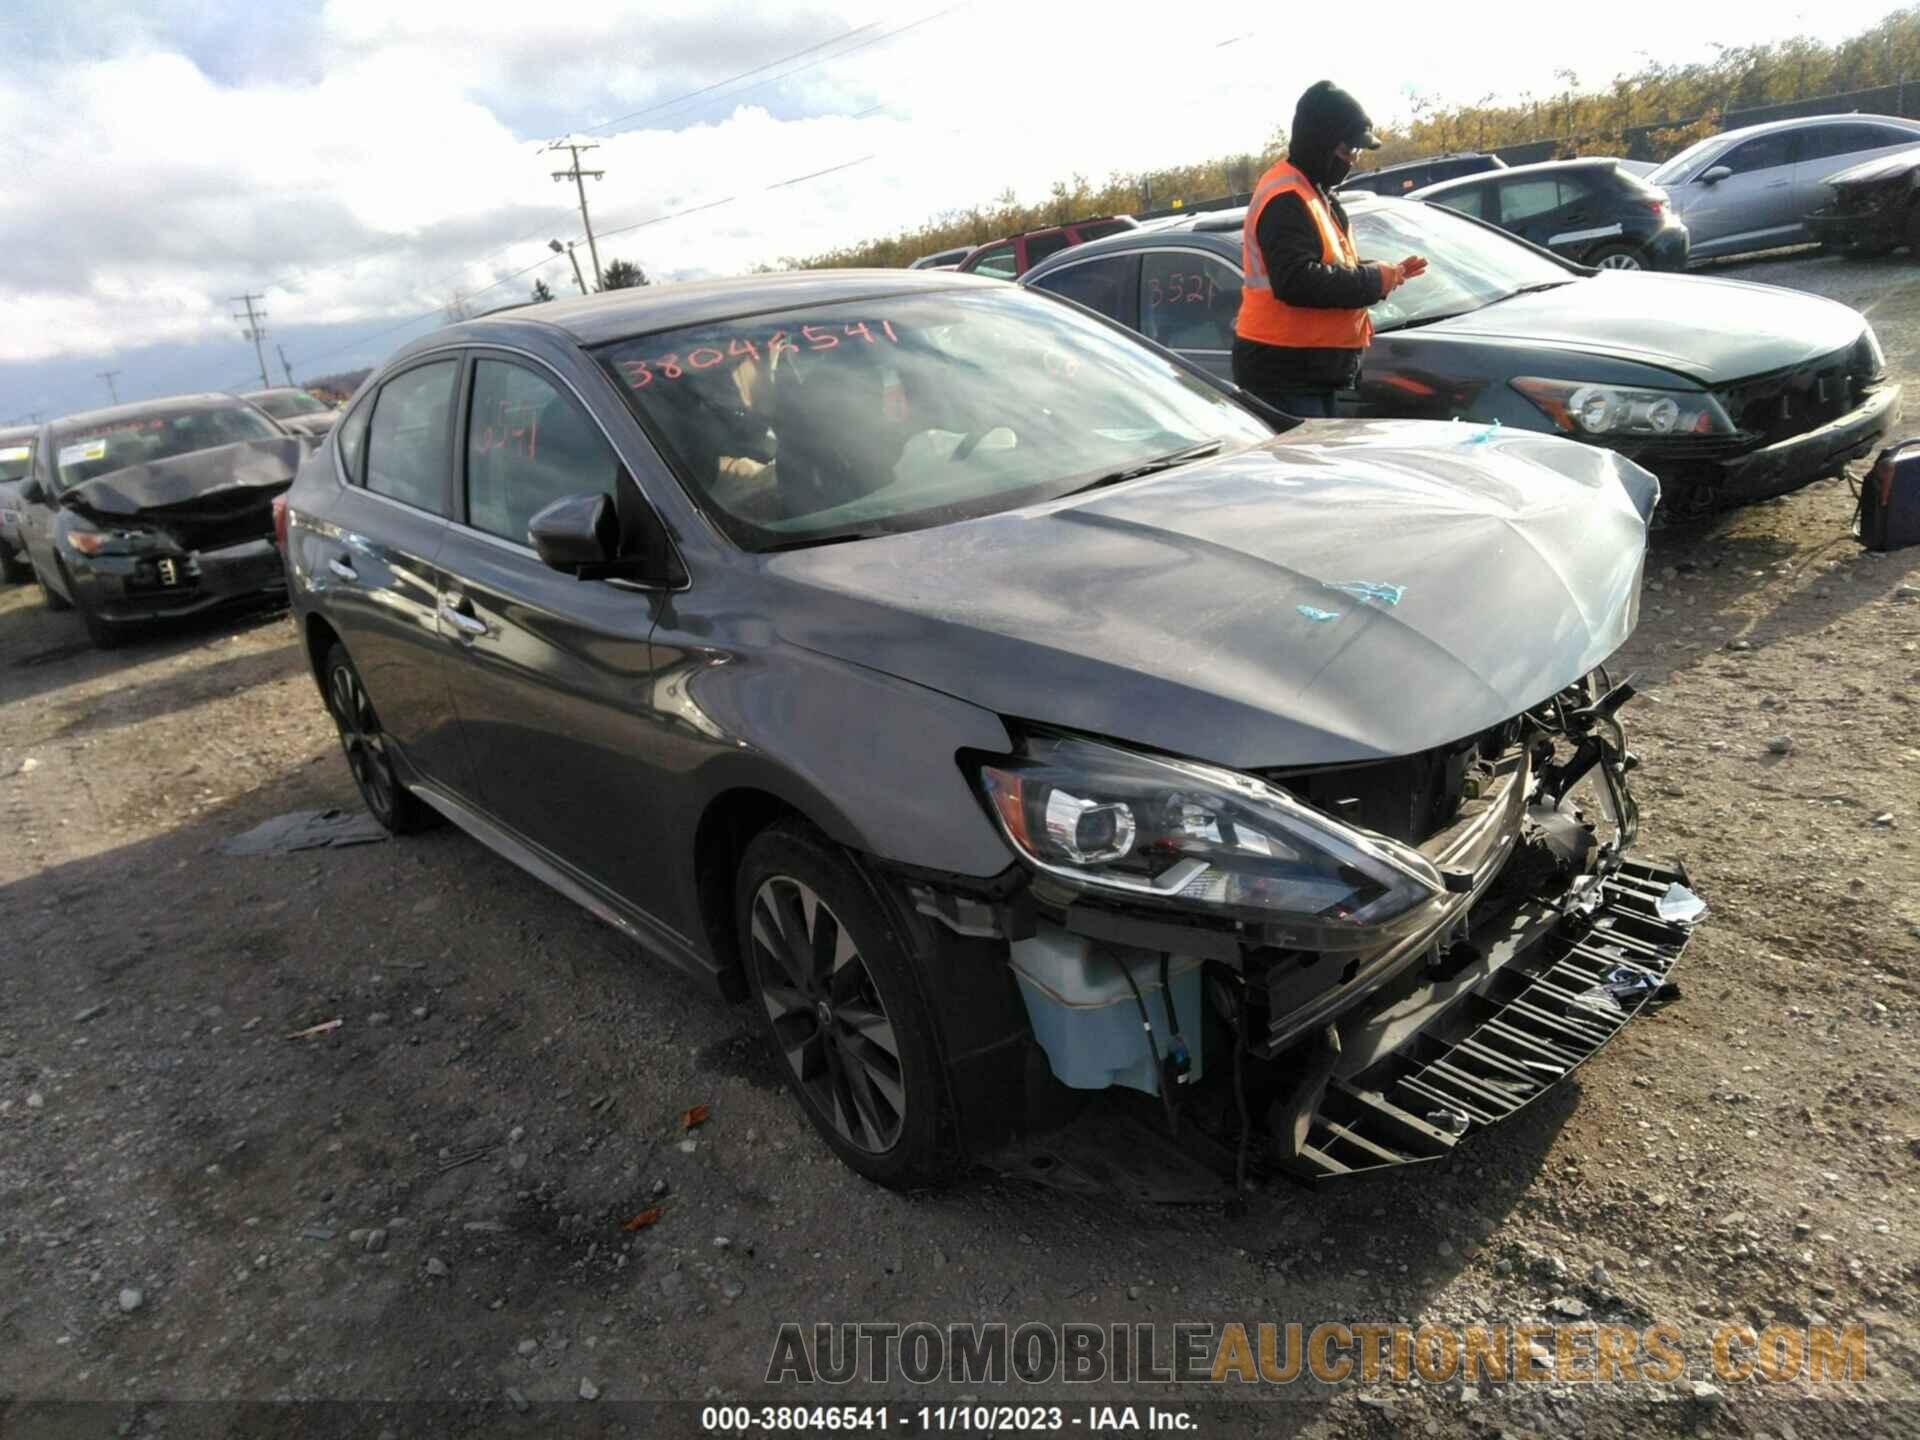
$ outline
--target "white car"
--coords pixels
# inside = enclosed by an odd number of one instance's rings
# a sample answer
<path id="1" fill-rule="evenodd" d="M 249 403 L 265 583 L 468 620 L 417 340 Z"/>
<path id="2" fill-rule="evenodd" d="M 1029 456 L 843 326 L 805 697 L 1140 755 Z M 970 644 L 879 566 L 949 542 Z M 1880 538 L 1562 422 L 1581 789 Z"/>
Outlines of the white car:
<path id="1" fill-rule="evenodd" d="M 1692 261 L 1809 242 L 1813 238 L 1804 217 L 1828 202 L 1827 177 L 1862 160 L 1920 142 L 1920 123 L 1896 117 L 1852 114 L 1786 120 L 1729 131 L 1700 141 L 1668 160 L 1644 178 L 1667 191 L 1671 205 L 1690 231 Z"/>

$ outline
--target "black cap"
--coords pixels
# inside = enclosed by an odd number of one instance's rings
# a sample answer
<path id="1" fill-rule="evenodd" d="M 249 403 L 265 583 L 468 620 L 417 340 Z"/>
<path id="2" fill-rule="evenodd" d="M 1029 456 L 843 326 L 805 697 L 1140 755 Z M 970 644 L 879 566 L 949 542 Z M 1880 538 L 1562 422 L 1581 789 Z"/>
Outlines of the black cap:
<path id="1" fill-rule="evenodd" d="M 1331 81 L 1322 80 L 1309 87 L 1302 95 L 1296 107 L 1291 142 L 1313 153 L 1343 143 L 1357 149 L 1377 149 L 1382 144 L 1374 134 L 1370 118 L 1354 97 Z"/>

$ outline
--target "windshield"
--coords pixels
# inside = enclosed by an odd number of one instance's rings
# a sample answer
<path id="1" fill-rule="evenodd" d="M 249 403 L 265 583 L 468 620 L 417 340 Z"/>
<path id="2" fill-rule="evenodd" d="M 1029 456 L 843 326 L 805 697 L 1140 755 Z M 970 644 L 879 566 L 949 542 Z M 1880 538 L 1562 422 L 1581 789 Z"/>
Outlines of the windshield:
<path id="1" fill-rule="evenodd" d="M 253 403 L 277 419 L 286 419 L 301 415 L 327 413 L 328 407 L 303 391 L 283 391 L 252 397 Z"/>
<path id="2" fill-rule="evenodd" d="M 752 316 L 650 335 L 602 348 L 598 357 L 670 455 L 690 493 L 738 544 L 758 550 L 931 526 L 1026 505 L 1208 442 L 1238 448 L 1269 438 L 1275 431 L 1212 386 L 1163 360 L 1127 336 L 1039 294 L 998 286 L 992 291 L 923 293 Z"/>
<path id="3" fill-rule="evenodd" d="M 1726 135 L 1722 133 L 1707 137 L 1684 149 L 1658 166 L 1644 178 L 1651 184 L 1658 185 L 1677 182 L 1686 174 L 1711 150 L 1726 141 Z"/>
<path id="4" fill-rule="evenodd" d="M 21 479 L 29 470 L 32 454 L 31 442 L 24 440 L 0 440 L 0 484 Z"/>
<path id="5" fill-rule="evenodd" d="M 1386 205 L 1352 215 L 1353 242 L 1363 259 L 1395 261 L 1415 253 L 1427 257 L 1429 270 L 1370 308 L 1376 330 L 1383 332 L 1416 323 L 1467 313 L 1535 286 L 1565 282 L 1576 278 L 1567 268 L 1491 230 L 1432 205 L 1416 202 Z"/>
<path id="6" fill-rule="evenodd" d="M 237 402 L 224 407 L 199 407 L 189 410 L 157 410 L 93 424 L 78 424 L 55 431 L 52 444 L 57 470 L 57 487 L 62 490 L 118 470 L 243 441 L 284 438 L 284 433 L 249 405 Z"/>

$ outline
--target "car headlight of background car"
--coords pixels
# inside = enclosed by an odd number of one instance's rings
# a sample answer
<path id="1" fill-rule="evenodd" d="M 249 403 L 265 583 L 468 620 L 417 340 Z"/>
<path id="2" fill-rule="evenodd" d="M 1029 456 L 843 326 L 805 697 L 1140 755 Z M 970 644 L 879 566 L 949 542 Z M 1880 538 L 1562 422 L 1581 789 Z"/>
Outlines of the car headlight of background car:
<path id="1" fill-rule="evenodd" d="M 1549 416 L 1561 431 L 1574 435 L 1641 436 L 1734 434 L 1737 429 L 1713 395 L 1701 391 L 1624 386 L 1522 376 L 1511 381 L 1511 386 Z"/>
<path id="2" fill-rule="evenodd" d="M 1150 756 L 1075 737 L 1035 734 L 1017 756 L 968 757 L 969 769 L 1009 842 L 1031 864 L 1082 885 L 1261 922 L 1273 943 L 1317 950 L 1354 949 L 1380 943 L 1385 929 L 1446 889 L 1439 873 L 1417 850 L 1342 824 L 1255 777 L 1200 764 Z"/>

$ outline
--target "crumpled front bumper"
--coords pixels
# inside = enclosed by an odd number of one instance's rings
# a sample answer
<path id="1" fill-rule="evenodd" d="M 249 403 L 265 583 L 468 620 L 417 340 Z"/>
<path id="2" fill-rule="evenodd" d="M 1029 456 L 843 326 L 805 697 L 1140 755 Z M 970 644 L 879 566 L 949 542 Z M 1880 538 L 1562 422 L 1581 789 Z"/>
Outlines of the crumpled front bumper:
<path id="1" fill-rule="evenodd" d="M 185 616 L 226 605 L 284 593 L 286 585 L 283 558 L 270 537 L 215 549 L 196 551 L 160 549 L 134 555 L 104 554 L 88 558 L 83 565 L 68 562 L 77 584 L 86 588 L 91 609 L 109 621 L 131 621 Z"/>
<path id="2" fill-rule="evenodd" d="M 1884 383 L 1853 410 L 1817 428 L 1778 443 L 1731 458 L 1719 465 L 1721 499 L 1725 501 L 1753 501 L 1789 492 L 1879 448 L 1902 414 L 1902 386 Z"/>
<path id="3" fill-rule="evenodd" d="M 1508 920 L 1503 934 L 1476 933 L 1483 954 L 1475 964 L 1406 996 L 1342 1017 L 1339 1058 L 1310 1116 L 1297 1154 L 1282 1160 L 1282 1168 L 1299 1178 L 1319 1181 L 1443 1158 L 1466 1135 L 1507 1118 L 1570 1074 L 1661 995 L 1704 908 L 1690 893 L 1684 868 L 1629 859 L 1596 885 L 1581 906 L 1522 905 Z"/>

